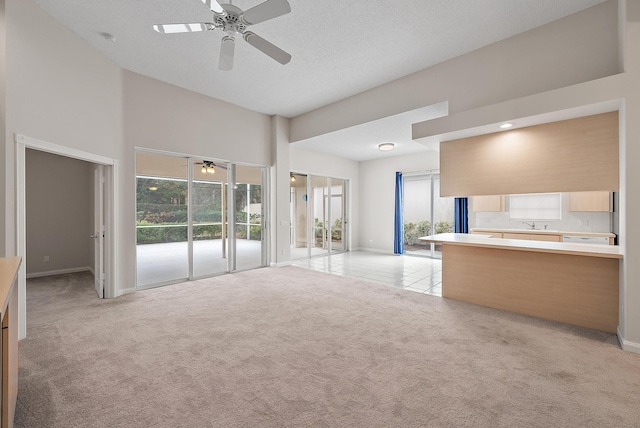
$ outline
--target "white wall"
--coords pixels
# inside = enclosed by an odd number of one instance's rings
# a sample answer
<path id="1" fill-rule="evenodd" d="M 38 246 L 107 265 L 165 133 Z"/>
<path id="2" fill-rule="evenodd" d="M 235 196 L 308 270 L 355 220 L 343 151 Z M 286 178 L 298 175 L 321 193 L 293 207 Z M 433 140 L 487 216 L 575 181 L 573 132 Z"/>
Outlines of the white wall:
<path id="1" fill-rule="evenodd" d="M 20 0 L 6 0 L 7 29 L 7 121 L 4 150 L 6 168 L 0 180 L 0 187 L 8 189 L 5 200 L 6 230 L 15 230 L 14 157 L 14 134 L 19 133 L 30 137 L 112 158 L 119 158 L 122 139 L 121 84 L 121 71 L 117 66 L 97 52 L 69 30 L 58 24 L 48 15 L 30 1 Z M 15 233 L 6 235 L 6 255 L 16 254 Z"/>
<path id="2" fill-rule="evenodd" d="M 439 153 L 434 151 L 426 151 L 421 153 L 401 156 L 394 156 L 364 162 L 360 162 L 360 169 L 359 180 L 360 186 L 358 227 L 360 240 L 358 247 L 364 249 L 389 253 L 393 253 L 394 223 L 395 172 L 412 172 L 430 170 L 437 170 L 439 166 Z"/>
<path id="3" fill-rule="evenodd" d="M 618 20 L 616 0 L 610 0 L 602 4 L 450 60 L 292 119 L 291 124 L 291 138 L 293 142 L 445 101 L 449 101 L 449 114 L 528 95 L 534 94 L 619 73 L 617 28 Z"/>
<path id="4" fill-rule="evenodd" d="M 0 0 L 0 136 L 6 135 L 6 30 L 5 7 L 5 0 Z M 0 256 L 7 254 L 5 234 L 5 230 L 10 230 L 9 226 L 6 222 L 5 210 L 0 210 Z M 4 176 L 0 172 L 0 201 L 6 202 L 8 196 L 6 192 L 7 187 L 4 185 L 6 180 Z M 0 167 L 6 170 L 7 166 L 6 151 L 2 145 L 0 145 Z"/>
<path id="5" fill-rule="evenodd" d="M 93 176 L 92 164 L 82 161 L 28 149 L 26 153 L 26 223 L 27 227 L 26 240 L 26 267 L 27 275 L 68 270 L 90 268 L 94 262 L 90 257 L 93 241 L 88 237 L 92 234 L 93 222 L 91 215 Z M 49 263 L 44 262 L 44 256 L 49 256 Z"/>
<path id="6" fill-rule="evenodd" d="M 296 147 L 295 144 L 290 144 L 290 171 L 295 172 L 321 176 L 337 178 L 349 180 L 348 197 L 349 201 L 348 214 L 351 227 L 349 227 L 349 242 L 350 248 L 355 248 L 359 247 L 359 229 L 358 224 L 360 217 L 361 209 L 360 194 L 361 192 L 359 174 L 359 163 L 355 161 L 339 158 L 316 152 Z"/>

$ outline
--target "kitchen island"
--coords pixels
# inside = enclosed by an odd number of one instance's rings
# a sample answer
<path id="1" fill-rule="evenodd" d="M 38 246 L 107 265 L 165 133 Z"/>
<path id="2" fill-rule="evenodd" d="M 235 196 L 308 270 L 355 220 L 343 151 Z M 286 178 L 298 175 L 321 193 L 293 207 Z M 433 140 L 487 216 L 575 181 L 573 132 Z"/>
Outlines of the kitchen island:
<path id="1" fill-rule="evenodd" d="M 496 238 L 478 234 L 464 234 L 446 233 L 419 238 L 423 242 L 442 243 L 442 264 L 443 268 L 442 289 L 443 297 L 590 328 L 615 333 L 618 325 L 619 285 L 619 264 L 623 256 L 619 246 L 611 246 Z"/>

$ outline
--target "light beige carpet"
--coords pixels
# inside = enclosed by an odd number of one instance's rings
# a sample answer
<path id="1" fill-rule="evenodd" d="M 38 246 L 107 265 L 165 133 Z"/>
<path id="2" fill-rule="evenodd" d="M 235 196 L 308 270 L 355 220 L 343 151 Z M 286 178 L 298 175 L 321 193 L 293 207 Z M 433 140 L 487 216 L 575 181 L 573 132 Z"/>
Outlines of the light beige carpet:
<path id="1" fill-rule="evenodd" d="M 527 317 L 295 267 L 261 269 L 140 292 L 112 300 L 96 299 L 91 276 L 80 274 L 28 281 L 28 338 L 20 343 L 20 377 L 16 427 L 551 427 L 638 427 L 640 423 L 640 356 L 620 350 L 613 335 Z"/>

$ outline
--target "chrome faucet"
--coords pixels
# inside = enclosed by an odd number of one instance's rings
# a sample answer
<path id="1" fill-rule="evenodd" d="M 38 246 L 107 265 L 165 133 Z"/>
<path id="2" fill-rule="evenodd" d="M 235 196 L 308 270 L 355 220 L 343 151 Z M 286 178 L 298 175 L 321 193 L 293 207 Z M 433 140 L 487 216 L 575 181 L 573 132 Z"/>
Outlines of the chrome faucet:
<path id="1" fill-rule="evenodd" d="M 522 222 L 522 223 L 527 225 L 531 227 L 531 230 L 535 230 L 535 224 L 533 221 L 532 223 Z"/>

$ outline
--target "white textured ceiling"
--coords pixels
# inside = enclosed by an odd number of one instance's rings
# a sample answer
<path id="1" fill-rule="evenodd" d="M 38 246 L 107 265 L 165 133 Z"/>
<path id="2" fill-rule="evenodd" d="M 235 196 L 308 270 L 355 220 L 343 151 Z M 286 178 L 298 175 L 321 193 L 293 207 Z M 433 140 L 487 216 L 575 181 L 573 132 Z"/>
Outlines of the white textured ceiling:
<path id="1" fill-rule="evenodd" d="M 605 0 L 341 0 L 290 0 L 292 13 L 249 27 L 252 31 L 290 53 L 293 57 L 289 64 L 281 65 L 240 39 L 236 45 L 234 69 L 228 72 L 217 70 L 222 32 L 214 31 L 199 33 L 163 35 L 153 31 L 152 24 L 186 22 L 212 22 L 212 14 L 201 0 L 33 0 L 41 7 L 123 68 L 262 113 L 293 117 L 377 86 L 595 5 Z M 356 152 L 346 158 L 363 160 L 357 153 L 377 142 L 380 129 L 375 123 L 359 127 L 356 139 L 353 133 L 327 135 L 325 141 L 319 138 L 307 144 L 313 149 L 330 153 L 348 140 Z M 263 0 L 232 0 L 234 5 L 244 10 L 259 4 Z M 391 117 L 386 123 L 410 134 L 410 125 L 407 130 Z M 116 37 L 114 44 L 101 36 L 104 31 Z M 401 121 L 414 113 L 394 118 Z M 404 137 L 399 134 L 395 139 L 399 144 Z M 410 151 L 410 137 L 404 147 Z M 359 147 L 353 140 L 361 141 Z"/>

